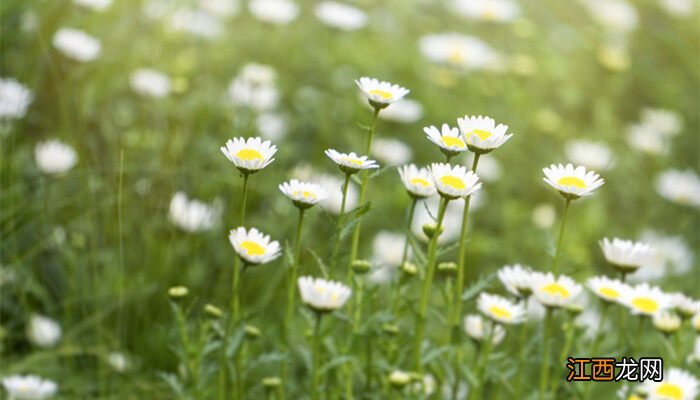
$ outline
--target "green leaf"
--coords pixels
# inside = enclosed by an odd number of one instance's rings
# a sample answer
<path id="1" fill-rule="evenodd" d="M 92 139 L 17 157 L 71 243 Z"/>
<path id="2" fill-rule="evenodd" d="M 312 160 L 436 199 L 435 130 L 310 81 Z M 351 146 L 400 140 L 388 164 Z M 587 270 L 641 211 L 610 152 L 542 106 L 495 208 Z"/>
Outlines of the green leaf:
<path id="1" fill-rule="evenodd" d="M 478 280 L 466 289 L 462 294 L 462 301 L 468 301 L 475 297 L 479 293 L 489 287 L 491 282 L 496 275 L 493 273 L 486 276 L 480 275 Z"/>
<path id="2" fill-rule="evenodd" d="M 322 273 L 324 278 L 328 278 L 329 277 L 328 273 L 328 269 L 322 258 L 312 249 L 310 247 L 308 250 L 314 258 Z"/>
<path id="3" fill-rule="evenodd" d="M 363 124 L 359 122 L 356 122 L 357 126 L 361 129 L 367 132 L 369 132 L 371 129 L 371 127 Z"/>
<path id="4" fill-rule="evenodd" d="M 417 239 L 415 236 L 411 235 L 409 237 L 409 243 L 414 255 L 414 257 L 419 264 L 423 265 L 427 262 L 425 253 L 421 247 L 421 243 Z"/>
<path id="5" fill-rule="evenodd" d="M 392 170 L 396 168 L 396 166 L 387 166 L 377 169 L 370 173 L 368 179 L 373 179 L 382 175 L 386 172 Z"/>
<path id="6" fill-rule="evenodd" d="M 322 366 L 319 370 L 320 374 L 324 374 L 328 371 L 336 367 L 353 361 L 354 357 L 347 355 L 341 355 L 334 358 Z"/>
<path id="7" fill-rule="evenodd" d="M 345 217 L 346 222 L 339 234 L 340 236 L 340 240 L 343 240 L 354 228 L 356 224 L 360 221 L 361 217 L 369 211 L 371 206 L 371 202 L 368 202 L 347 213 Z"/>

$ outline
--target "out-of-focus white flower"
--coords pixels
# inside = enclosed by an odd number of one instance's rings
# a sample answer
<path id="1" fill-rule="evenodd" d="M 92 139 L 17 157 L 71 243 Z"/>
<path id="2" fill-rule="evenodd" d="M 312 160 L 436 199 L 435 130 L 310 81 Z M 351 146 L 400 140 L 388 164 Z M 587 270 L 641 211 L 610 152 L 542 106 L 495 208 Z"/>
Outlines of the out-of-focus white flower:
<path id="1" fill-rule="evenodd" d="M 234 105 L 250 107 L 258 111 L 265 111 L 273 109 L 277 105 L 279 98 L 279 94 L 276 85 L 276 72 L 272 67 L 255 63 L 251 63 L 244 66 L 238 76 L 234 78 L 228 88 L 229 97 Z"/>
<path id="2" fill-rule="evenodd" d="M 213 15 L 223 18 L 228 18 L 234 16 L 239 10 L 239 0 L 199 0 L 199 3 L 202 8 Z"/>
<path id="3" fill-rule="evenodd" d="M 695 6 L 693 5 L 695 4 L 693 0 L 660 0 L 660 4 L 665 11 L 670 14 L 676 17 L 684 17 L 692 15 L 694 11 Z"/>
<path id="4" fill-rule="evenodd" d="M 37 144 L 35 148 L 35 160 L 40 170 L 47 174 L 61 174 L 73 168 L 78 160 L 77 154 L 72 147 L 56 139 L 51 139 Z"/>
<path id="5" fill-rule="evenodd" d="M 640 123 L 651 128 L 655 131 L 665 136 L 674 136 L 678 134 L 683 126 L 683 122 L 681 116 L 677 113 L 673 111 L 664 109 L 644 108 L 640 114 Z"/>
<path id="6" fill-rule="evenodd" d="M 320 185 L 313 183 L 301 182 L 296 179 L 292 179 L 279 185 L 279 188 L 285 196 L 286 196 L 293 202 L 295 206 L 301 209 L 306 209 L 311 207 L 327 198 L 328 196 L 326 192 Z"/>
<path id="7" fill-rule="evenodd" d="M 690 373 L 678 368 L 672 368 L 668 371 L 664 371 L 662 382 L 656 382 L 652 380 L 646 380 L 642 385 L 642 389 L 647 395 L 646 400 L 694 400 L 700 387 L 700 381 Z"/>
<path id="8" fill-rule="evenodd" d="M 54 396 L 58 388 L 55 382 L 32 375 L 12 375 L 2 379 L 2 384 L 7 392 L 11 400 L 41 400 L 48 399 Z"/>
<path id="9" fill-rule="evenodd" d="M 500 164 L 496 158 L 492 156 L 487 157 L 481 157 L 479 160 L 478 167 L 477 171 L 479 176 L 483 181 L 490 182 L 494 182 L 500 179 L 502 175 L 502 169 Z M 467 162 L 467 165 L 472 165 L 474 159 Z"/>
<path id="10" fill-rule="evenodd" d="M 584 140 L 572 140 L 565 145 L 565 152 L 568 160 L 575 164 L 582 165 L 589 169 L 600 170 L 607 170 L 612 166 L 613 156 L 612 152 L 608 146 L 604 143 Z"/>
<path id="11" fill-rule="evenodd" d="M 420 379 L 412 385 L 411 389 L 411 393 L 419 394 L 428 398 L 436 391 L 436 381 L 432 374 L 424 374 L 422 380 Z"/>
<path id="12" fill-rule="evenodd" d="M 571 278 L 567 276 L 563 275 L 556 277 L 550 273 L 545 274 L 538 274 L 533 281 L 532 289 L 534 297 L 542 304 L 549 307 L 565 307 L 574 304 L 577 300 L 578 295 L 582 292 L 582 287 Z"/>
<path id="13" fill-rule="evenodd" d="M 410 161 L 412 154 L 411 148 L 404 142 L 398 139 L 384 138 L 377 138 L 374 142 L 371 151 L 371 155 L 388 165 L 400 165 Z"/>
<path id="14" fill-rule="evenodd" d="M 170 78 L 165 74 L 155 70 L 145 68 L 134 71 L 130 77 L 130 85 L 135 92 L 143 96 L 158 98 L 164 98 L 170 93 L 172 84 Z"/>
<path id="15" fill-rule="evenodd" d="M 402 123 L 412 123 L 418 121 L 423 115 L 423 106 L 417 101 L 410 99 L 403 99 L 392 104 L 392 106 L 386 109 L 379 114 L 379 118 Z"/>
<path id="16" fill-rule="evenodd" d="M 272 145 L 270 141 L 263 141 L 258 137 L 252 137 L 247 139 L 239 138 L 229 139 L 224 147 L 219 148 L 223 154 L 242 172 L 247 174 L 256 172 L 264 168 L 275 160 L 273 157 L 277 151 L 276 145 Z"/>
<path id="17" fill-rule="evenodd" d="M 600 332 L 605 332 L 610 325 L 609 320 L 602 321 L 600 313 L 598 311 L 591 308 L 584 308 L 584 311 L 577 316 L 574 321 L 575 325 L 583 329 L 583 334 L 588 340 L 592 340 Z"/>
<path id="18" fill-rule="evenodd" d="M 19 119 L 24 117 L 33 99 L 32 92 L 26 87 L 14 79 L 10 78 L 8 79 L 0 78 L 0 119 Z"/>
<path id="19" fill-rule="evenodd" d="M 515 264 L 511 266 L 507 265 L 497 271 L 497 276 L 506 289 L 515 296 L 520 297 L 528 297 L 532 292 L 532 285 L 536 276 L 539 272 L 532 271 L 531 267 L 524 267 L 519 264 Z"/>
<path id="20" fill-rule="evenodd" d="M 556 213 L 555 209 L 553 205 L 549 203 L 543 203 L 538 205 L 533 209 L 532 213 L 531 218 L 534 224 L 541 229 L 546 230 L 552 227 L 555 221 L 556 217 Z"/>
<path id="21" fill-rule="evenodd" d="M 326 210 L 336 215 L 340 213 L 342 198 L 342 188 L 344 180 L 335 175 L 325 174 L 321 174 L 312 179 L 320 184 L 326 191 L 328 194 L 328 198 L 321 202 L 321 203 Z M 359 196 L 357 186 L 350 180 L 347 191 L 345 212 L 346 211 L 354 209 L 357 205 Z"/>
<path id="22" fill-rule="evenodd" d="M 431 34 L 423 36 L 419 39 L 419 47 L 421 52 L 425 58 L 432 62 L 466 70 L 499 69 L 502 63 L 500 55 L 487 44 L 476 37 L 464 35 L 459 33 L 441 33 L 439 34 Z"/>
<path id="23" fill-rule="evenodd" d="M 409 92 L 409 90 L 396 84 L 385 81 L 380 81 L 376 79 L 367 77 L 362 77 L 354 81 L 364 96 L 372 107 L 382 109 L 387 107 L 393 103 L 402 100 Z"/>
<path id="24" fill-rule="evenodd" d="M 677 292 L 668 294 L 672 297 L 672 307 L 677 310 L 680 315 L 684 317 L 691 317 L 696 314 L 700 312 L 700 300 L 696 300 L 680 292 Z"/>
<path id="25" fill-rule="evenodd" d="M 648 262 L 653 255 L 654 251 L 653 247 L 645 243 L 615 238 L 612 241 L 607 238 L 603 238 L 599 243 L 607 261 L 617 269 L 625 273 L 634 272 L 642 265 Z"/>
<path id="26" fill-rule="evenodd" d="M 603 43 L 597 50 L 596 54 L 599 62 L 608 69 L 615 72 L 619 72 L 627 70 L 631 64 L 631 59 L 630 52 L 626 45 L 619 43 Z"/>
<path id="27" fill-rule="evenodd" d="M 505 331 L 502 326 L 494 323 L 490 323 L 486 324 L 481 316 L 477 314 L 471 314 L 464 317 L 464 328 L 468 336 L 477 342 L 481 342 L 486 337 L 492 338 L 491 339 L 492 344 L 497 345 L 501 343 L 505 336 Z"/>
<path id="28" fill-rule="evenodd" d="M 287 121 L 285 117 L 277 113 L 271 112 L 266 112 L 259 115 L 256 120 L 256 127 L 261 136 L 266 140 L 275 141 L 280 141 L 287 135 Z"/>
<path id="29" fill-rule="evenodd" d="M 468 18 L 496 22 L 508 22 L 513 20 L 519 16 L 520 12 L 518 4 L 512 0 L 454 0 L 454 7 L 459 13 Z"/>
<path id="30" fill-rule="evenodd" d="M 367 16 L 362 10 L 343 3 L 332 1 L 324 1 L 314 6 L 314 13 L 319 20 L 326 25 L 345 31 L 351 31 L 359 29 L 365 26 L 367 22 Z"/>
<path id="31" fill-rule="evenodd" d="M 645 243 L 649 243 L 655 250 L 652 256 L 646 260 L 638 270 L 629 276 L 629 280 L 635 282 L 649 281 L 661 278 L 667 275 L 680 275 L 690 271 L 693 264 L 693 253 L 691 249 L 680 236 L 667 236 L 651 231 L 645 231 L 642 235 L 640 240 Z"/>
<path id="32" fill-rule="evenodd" d="M 86 62 L 94 60 L 100 55 L 101 49 L 100 41 L 84 32 L 73 28 L 62 28 L 55 32 L 52 42 L 55 48 L 61 52 L 66 56 L 77 61 Z"/>
<path id="33" fill-rule="evenodd" d="M 526 316 L 525 310 L 521 303 L 516 303 L 504 297 L 503 297 L 482 292 L 477 301 L 477 308 L 486 316 L 497 322 L 507 324 L 517 324 L 523 322 Z"/>
<path id="34" fill-rule="evenodd" d="M 626 284 L 616 279 L 612 279 L 605 276 L 598 276 L 587 279 L 587 287 L 597 296 L 607 302 L 617 302 L 620 300 L 623 293 L 628 287 Z"/>
<path id="35" fill-rule="evenodd" d="M 187 194 L 179 190 L 173 197 L 170 203 L 169 210 L 169 220 L 181 229 L 190 233 L 210 230 L 216 226 L 221 216 L 221 206 L 215 203 L 210 205 L 196 199 L 188 199 Z"/>
<path id="36" fill-rule="evenodd" d="M 652 321 L 655 328 L 664 333 L 672 333 L 677 331 L 680 329 L 682 322 L 681 318 L 676 314 L 668 311 L 664 311 L 653 316 Z"/>
<path id="37" fill-rule="evenodd" d="M 27 336 L 29 341 L 33 344 L 39 347 L 51 347 L 57 344 L 61 338 L 62 330 L 59 324 L 54 320 L 42 315 L 35 315 L 30 316 L 27 329 Z"/>
<path id="38" fill-rule="evenodd" d="M 643 315 L 652 316 L 656 314 L 672 307 L 672 297 L 663 292 L 657 287 L 650 286 L 646 282 L 632 287 L 624 288 L 620 303 L 629 308 L 632 313 L 636 315 Z"/>
<path id="39" fill-rule="evenodd" d="M 649 155 L 655 156 L 666 152 L 668 147 L 668 142 L 666 138 L 653 130 L 650 126 L 641 124 L 633 124 L 628 129 L 626 138 L 629 146 L 636 150 Z"/>
<path id="40" fill-rule="evenodd" d="M 635 29 L 638 23 L 638 15 L 636 10 L 631 4 L 624 0 L 583 0 L 589 11 L 593 19 L 605 28 L 613 32 L 627 33 Z"/>
<path id="41" fill-rule="evenodd" d="M 659 195 L 668 200 L 679 204 L 688 205 L 695 207 L 700 207 L 700 179 L 695 172 L 689 169 L 684 171 L 670 169 L 661 173 L 658 177 L 656 183 L 656 190 Z"/>
<path id="42" fill-rule="evenodd" d="M 394 267 L 398 267 L 401 262 L 406 239 L 405 234 L 387 231 L 380 231 L 375 236 L 372 243 L 374 264 Z"/>
<path id="43" fill-rule="evenodd" d="M 249 4 L 249 10 L 254 17 L 264 22 L 277 25 L 285 25 L 293 21 L 297 16 L 299 12 L 299 8 L 296 3 L 290 0 L 251 0 Z"/>
<path id="44" fill-rule="evenodd" d="M 5 285 L 14 283 L 16 279 L 16 275 L 14 271 L 10 268 L 9 267 L 0 265 L 0 288 L 1 288 Z"/>
<path id="45" fill-rule="evenodd" d="M 700 363 L 700 336 L 696 336 L 694 347 L 693 357 L 694 357 L 696 363 Z"/>
<path id="46" fill-rule="evenodd" d="M 352 294 L 352 290 L 347 286 L 342 283 L 323 279 L 306 276 L 298 278 L 297 281 L 302 300 L 307 306 L 318 312 L 331 312 L 343 306 Z"/>
<path id="47" fill-rule="evenodd" d="M 229 236 L 229 241 L 238 255 L 246 262 L 253 265 L 264 264 L 272 261 L 281 255 L 281 248 L 278 241 L 271 241 L 270 236 L 266 235 L 254 228 L 247 230 L 243 227 L 239 227 L 230 231 Z"/>
<path id="48" fill-rule="evenodd" d="M 574 200 L 580 197 L 585 196 L 592 195 L 595 190 L 604 184 L 604 180 L 600 178 L 598 174 L 593 171 L 586 171 L 586 168 L 582 166 L 574 167 L 571 163 L 565 166 L 552 164 L 550 167 L 542 169 L 546 177 L 543 180 L 558 191 L 561 195 L 570 200 Z"/>
<path id="49" fill-rule="evenodd" d="M 528 299 L 525 305 L 526 309 L 526 314 L 528 321 L 539 321 L 544 318 L 546 309 L 544 305 L 539 301 L 532 296 L 528 298 Z"/>
<path id="50" fill-rule="evenodd" d="M 126 372 L 129 367 L 129 361 L 126 355 L 120 352 L 110 352 L 106 358 L 108 364 L 117 372 L 121 373 Z"/>
<path id="51" fill-rule="evenodd" d="M 93 10 L 98 11 L 102 11 L 108 8 L 111 4 L 112 0 L 73 0 L 73 3 L 80 6 Z"/>
<path id="52" fill-rule="evenodd" d="M 203 9 L 187 8 L 177 8 L 170 16 L 168 21 L 171 28 L 176 31 L 184 32 L 207 39 L 214 39 L 222 34 L 224 27 L 221 21 Z"/>

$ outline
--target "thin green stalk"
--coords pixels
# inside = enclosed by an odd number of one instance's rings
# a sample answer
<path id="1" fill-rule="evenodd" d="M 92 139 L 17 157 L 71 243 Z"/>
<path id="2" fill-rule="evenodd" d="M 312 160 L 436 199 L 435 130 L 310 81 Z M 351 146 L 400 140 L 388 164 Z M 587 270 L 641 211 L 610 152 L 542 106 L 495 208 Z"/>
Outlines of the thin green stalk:
<path id="1" fill-rule="evenodd" d="M 493 345 L 493 339 L 495 332 L 495 324 L 491 321 L 487 321 L 484 326 L 485 332 L 482 342 L 484 346 L 483 350 L 480 355 L 480 359 L 477 368 L 476 387 L 470 392 L 469 399 L 482 400 L 482 392 L 485 385 L 484 378 L 484 374 L 488 361 Z M 453 399 L 456 394 L 453 387 Z"/>
<path id="2" fill-rule="evenodd" d="M 336 233 L 332 249 L 331 262 L 331 271 L 335 271 L 335 269 L 338 263 L 337 260 L 340 247 L 340 243 L 341 239 L 340 236 L 344 223 L 345 211 L 348 187 L 351 175 L 346 173 L 344 182 L 342 188 L 342 196 L 340 212 L 338 218 L 338 222 L 336 228 Z"/>
<path id="3" fill-rule="evenodd" d="M 413 220 L 418 199 L 414 197 L 412 197 L 411 207 L 410 205 L 409 211 L 406 230 L 406 237 L 403 250 L 401 262 L 399 265 L 399 271 L 407 260 L 409 246 L 410 232 Z M 400 302 L 401 281 L 399 272 L 399 278 L 396 279 L 394 286 L 394 295 L 392 301 L 392 316 L 396 317 L 398 314 Z"/>
<path id="4" fill-rule="evenodd" d="M 288 353 L 290 346 L 289 340 L 290 336 L 290 329 L 294 313 L 295 303 L 296 284 L 300 260 L 301 248 L 301 238 L 304 213 L 305 208 L 299 208 L 299 215 L 295 239 L 294 256 L 293 263 L 290 269 L 287 284 L 287 298 L 286 311 L 283 329 L 283 339 Z M 287 367 L 290 361 L 291 357 L 287 360 L 283 360 L 282 365 L 282 383 L 281 388 L 285 398 L 284 393 L 287 382 Z"/>
<path id="5" fill-rule="evenodd" d="M 552 270 L 553 274 L 557 274 L 558 265 L 561 252 L 561 246 L 563 239 L 565 226 L 568 212 L 571 201 L 571 199 L 567 198 L 565 203 L 565 207 L 563 213 L 561 225 L 558 239 L 554 259 L 553 258 Z"/>
<path id="6" fill-rule="evenodd" d="M 568 320 L 565 326 L 566 327 L 565 342 L 559 357 L 556 361 L 558 363 L 563 361 L 561 360 L 566 360 L 567 358 L 575 337 L 576 329 L 574 322 L 574 318 L 572 315 L 568 315 Z M 556 394 L 560 380 L 559 379 L 555 379 L 552 384 L 551 392 L 557 399 Z M 591 357 L 595 357 L 595 355 L 591 353 Z"/>
<path id="7" fill-rule="evenodd" d="M 320 375 L 319 374 L 320 346 L 320 330 L 322 313 L 316 313 L 316 317 L 313 336 L 312 352 L 312 371 L 311 394 L 311 400 L 318 400 L 319 391 L 318 387 Z"/>
<path id="8" fill-rule="evenodd" d="M 602 332 L 605 321 L 610 304 L 609 302 L 604 302 L 602 312 L 601 310 L 600 320 L 598 326 L 596 330 L 595 337 L 593 343 L 591 347 L 591 357 L 598 357 L 597 352 L 601 338 L 602 338 Z"/>
<path id="9" fill-rule="evenodd" d="M 421 346 L 424 335 L 426 314 L 430 290 L 436 266 L 436 259 L 437 241 L 449 199 L 442 198 L 440 205 L 437 220 L 437 227 L 436 232 L 431 239 L 429 244 L 426 267 L 426 273 L 421 294 L 415 329 L 416 333 L 414 341 L 413 356 L 413 360 L 414 370 L 418 372 L 422 371 L 421 358 Z"/>
<path id="10" fill-rule="evenodd" d="M 515 379 L 514 392 L 516 395 L 520 395 L 521 391 L 523 371 L 523 367 L 525 359 L 526 353 L 526 343 L 528 327 L 526 322 L 523 322 L 520 327 L 520 333 L 518 341 L 518 347 L 519 351 L 518 362 Z M 523 298 L 523 305 L 524 307 L 528 298 Z"/>
<path id="11" fill-rule="evenodd" d="M 546 395 L 547 388 L 549 381 L 549 376 L 550 370 L 549 366 L 550 362 L 550 349 L 551 345 L 550 341 L 552 320 L 552 309 L 548 307 L 546 310 L 543 325 L 543 356 L 540 377 L 540 400 L 544 400 Z"/>
<path id="12" fill-rule="evenodd" d="M 245 215 L 247 198 L 248 186 L 249 175 L 248 173 L 244 173 L 243 178 L 243 186 L 242 201 L 240 211 L 240 222 L 239 226 L 244 226 L 245 222 Z"/>

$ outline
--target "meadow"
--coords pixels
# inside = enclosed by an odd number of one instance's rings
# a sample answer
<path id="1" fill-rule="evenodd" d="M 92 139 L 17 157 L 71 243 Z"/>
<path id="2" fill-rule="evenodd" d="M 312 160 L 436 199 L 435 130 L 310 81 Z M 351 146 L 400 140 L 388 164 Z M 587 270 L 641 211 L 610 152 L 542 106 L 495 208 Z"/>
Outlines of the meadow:
<path id="1" fill-rule="evenodd" d="M 3 0 L 0 4 L 0 399 L 556 399 L 693 400 L 700 390 L 700 61 L 700 5 L 692 0 L 482 0 L 323 0 Z M 567 382 L 569 357 L 663 358 L 663 378 L 657 381 Z"/>

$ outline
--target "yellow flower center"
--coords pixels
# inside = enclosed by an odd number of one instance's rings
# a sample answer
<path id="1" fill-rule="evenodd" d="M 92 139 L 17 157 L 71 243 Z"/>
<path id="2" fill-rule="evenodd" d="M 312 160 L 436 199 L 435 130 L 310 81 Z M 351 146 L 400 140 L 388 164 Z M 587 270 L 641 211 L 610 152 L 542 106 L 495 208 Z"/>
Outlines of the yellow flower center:
<path id="1" fill-rule="evenodd" d="M 317 285 L 313 288 L 315 289 L 317 293 L 322 294 L 325 292 L 325 287 L 324 287 L 320 285 Z"/>
<path id="2" fill-rule="evenodd" d="M 657 311 L 659 307 L 658 303 L 654 299 L 647 297 L 637 297 L 632 301 L 632 305 L 639 310 L 645 313 L 653 313 Z"/>
<path id="3" fill-rule="evenodd" d="M 420 178 L 414 178 L 410 180 L 410 182 L 411 184 L 418 185 L 425 187 L 429 187 L 430 185 L 430 183 L 424 179 Z"/>
<path id="4" fill-rule="evenodd" d="M 615 299 L 619 297 L 620 293 L 616 290 L 612 288 L 608 287 L 603 287 L 599 289 L 599 293 L 606 297 Z"/>
<path id="5" fill-rule="evenodd" d="M 442 177 L 441 176 L 440 180 L 444 185 L 452 187 L 452 188 L 460 190 L 465 189 L 465 185 L 463 181 L 459 178 L 452 176 L 446 175 Z"/>
<path id="6" fill-rule="evenodd" d="M 574 186 L 578 188 L 584 188 L 586 187 L 585 182 L 581 179 L 576 177 L 570 176 L 565 176 L 567 177 L 563 177 L 558 180 L 558 184 L 564 186 Z"/>
<path id="7" fill-rule="evenodd" d="M 448 57 L 448 60 L 450 63 L 459 65 L 464 63 L 465 61 L 465 55 L 461 48 L 457 45 L 453 45 L 453 46 L 450 50 Z"/>
<path id="8" fill-rule="evenodd" d="M 643 400 L 642 398 L 634 394 L 633 394 L 629 396 L 627 400 Z"/>
<path id="9" fill-rule="evenodd" d="M 463 140 L 457 137 L 445 136 L 444 135 L 441 139 L 444 144 L 450 147 L 454 147 L 463 148 L 465 147 Z"/>
<path id="10" fill-rule="evenodd" d="M 264 158 L 261 153 L 256 150 L 252 149 L 243 149 L 236 154 L 236 156 L 242 160 L 247 160 L 264 159 Z"/>
<path id="11" fill-rule="evenodd" d="M 358 166 L 362 166 L 363 164 L 363 163 L 360 159 L 356 159 L 348 157 L 344 157 L 343 160 L 350 163 Z"/>
<path id="12" fill-rule="evenodd" d="M 330 296 L 331 303 L 335 305 L 337 303 L 338 299 L 338 294 L 336 292 L 332 292 Z"/>
<path id="13" fill-rule="evenodd" d="M 512 317 L 512 313 L 508 310 L 502 307 L 493 305 L 495 306 L 493 306 L 489 307 L 489 311 L 495 316 L 498 318 L 502 319 L 511 320 L 513 316 Z"/>
<path id="14" fill-rule="evenodd" d="M 484 130 L 478 129 L 474 129 L 473 131 L 468 134 L 468 136 L 473 135 L 471 134 L 478 136 L 482 141 L 488 139 L 492 134 L 491 132 Z"/>
<path id="15" fill-rule="evenodd" d="M 569 291 L 562 285 L 555 283 L 550 283 L 541 288 L 541 291 L 553 296 L 557 295 L 567 299 L 570 295 Z"/>
<path id="16" fill-rule="evenodd" d="M 241 247 L 246 250 L 247 254 L 250 255 L 264 255 L 265 253 L 265 248 L 263 247 L 259 244 L 255 242 L 246 240 L 248 241 L 241 242 Z"/>
<path id="17" fill-rule="evenodd" d="M 377 89 L 372 89 L 374 90 L 370 90 L 369 93 L 371 95 L 377 95 L 381 97 L 382 99 L 387 100 L 392 98 L 393 97 L 391 93 L 383 90 Z"/>
<path id="18" fill-rule="evenodd" d="M 293 194 L 295 196 L 299 196 L 300 194 L 305 198 L 309 199 L 310 198 L 312 199 L 316 197 L 314 193 L 309 191 L 294 191 Z"/>
<path id="19" fill-rule="evenodd" d="M 683 391 L 681 387 L 677 385 L 665 382 L 667 383 L 661 383 L 656 390 L 656 394 L 662 396 L 666 398 L 677 400 L 683 400 Z"/>

